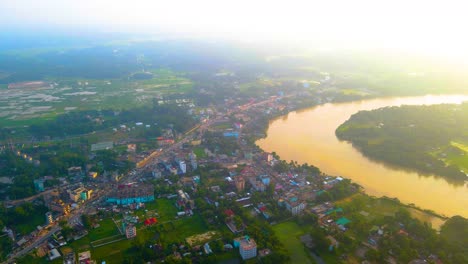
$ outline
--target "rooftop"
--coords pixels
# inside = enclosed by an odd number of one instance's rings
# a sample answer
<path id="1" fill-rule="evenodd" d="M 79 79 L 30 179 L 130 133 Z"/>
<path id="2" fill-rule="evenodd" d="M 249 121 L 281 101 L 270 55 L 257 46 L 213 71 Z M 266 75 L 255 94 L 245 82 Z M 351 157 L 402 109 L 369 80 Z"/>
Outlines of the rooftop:
<path id="1" fill-rule="evenodd" d="M 237 242 L 238 246 L 242 248 L 244 250 L 250 250 L 256 248 L 256 242 L 248 236 L 246 235 L 247 236 L 238 237 L 240 238 L 235 238 L 234 241 Z"/>

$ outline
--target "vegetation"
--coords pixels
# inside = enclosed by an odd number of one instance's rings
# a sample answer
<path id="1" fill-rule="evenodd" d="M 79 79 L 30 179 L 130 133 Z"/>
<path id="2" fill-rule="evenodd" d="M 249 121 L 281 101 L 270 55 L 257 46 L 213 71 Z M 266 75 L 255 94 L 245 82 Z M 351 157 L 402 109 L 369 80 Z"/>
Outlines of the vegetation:
<path id="1" fill-rule="evenodd" d="M 291 263 L 312 263 L 307 251 L 304 246 L 300 240 L 300 236 L 305 234 L 304 230 L 300 227 L 294 222 L 286 222 L 275 225 L 273 229 L 280 241 L 284 244 L 290 256 Z"/>
<path id="2" fill-rule="evenodd" d="M 36 229 L 36 227 L 40 225 L 44 225 L 45 221 L 45 213 L 49 210 L 45 206 L 26 202 L 20 205 L 13 208 L 6 208 L 2 205 L 0 205 L 0 229 L 6 226 L 7 227 L 14 230 L 18 234 L 25 235 Z"/>
<path id="3" fill-rule="evenodd" d="M 424 174 L 435 174 L 455 183 L 464 183 L 468 169 L 468 156 L 463 144 L 457 142 L 468 142 L 468 102 L 460 105 L 407 106 L 377 109 L 373 111 L 363 111 L 354 115 L 336 130 L 336 134 L 340 139 L 349 141 L 368 157 L 394 165 L 409 169 L 414 169 Z"/>
<path id="4" fill-rule="evenodd" d="M 196 123 L 186 112 L 185 109 L 174 105 L 159 105 L 155 102 L 153 108 L 147 107 L 135 108 L 118 112 L 112 110 L 73 112 L 58 116 L 56 119 L 39 124 L 32 125 L 29 129 L 29 132 L 36 137 L 40 138 L 45 136 L 52 137 L 64 137 L 72 135 L 82 135 L 109 128 L 117 128 L 124 123 L 130 127 L 135 126 L 135 122 L 140 122 L 151 125 L 149 129 L 144 130 L 141 136 L 152 137 L 160 136 L 162 128 L 166 128 L 170 125 L 176 130 L 182 132 L 187 130 Z"/>

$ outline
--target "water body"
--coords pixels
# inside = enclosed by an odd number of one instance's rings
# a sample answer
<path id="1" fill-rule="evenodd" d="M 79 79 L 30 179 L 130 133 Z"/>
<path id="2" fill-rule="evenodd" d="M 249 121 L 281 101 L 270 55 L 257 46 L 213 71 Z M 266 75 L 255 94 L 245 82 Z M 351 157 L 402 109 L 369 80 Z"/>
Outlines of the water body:
<path id="1" fill-rule="evenodd" d="M 461 215 L 468 218 L 468 185 L 454 185 L 439 177 L 429 176 L 422 176 L 415 172 L 400 170 L 366 158 L 348 142 L 338 140 L 335 135 L 335 129 L 352 115 L 362 110 L 371 110 L 384 107 L 406 105 L 427 105 L 447 103 L 458 104 L 464 101 L 468 101 L 468 95 L 426 95 L 428 96 L 383 98 L 343 103 L 330 103 L 291 113 L 271 121 L 267 133 L 267 137 L 255 143 L 265 151 L 271 152 L 275 151 L 281 158 L 287 161 L 293 160 L 298 162 L 311 164 L 320 168 L 324 173 L 346 177 L 361 185 L 369 195 L 395 197 L 404 203 L 408 204 L 412 203 L 421 208 L 428 209 L 447 216 Z"/>

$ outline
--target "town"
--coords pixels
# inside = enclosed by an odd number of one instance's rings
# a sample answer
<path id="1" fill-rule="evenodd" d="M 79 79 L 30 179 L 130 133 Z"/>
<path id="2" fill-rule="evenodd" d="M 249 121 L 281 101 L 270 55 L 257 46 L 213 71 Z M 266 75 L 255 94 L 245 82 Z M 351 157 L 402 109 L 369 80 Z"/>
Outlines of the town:
<path id="1" fill-rule="evenodd" d="M 44 176 L 34 180 L 35 193 L 25 198 L 4 201 L 4 209 L 19 218 L 20 224 L 5 220 L 3 240 L 8 239 L 13 248 L 4 262 L 37 263 L 134 263 L 147 262 L 186 263 L 342 263 L 427 263 L 442 263 L 442 258 L 448 258 L 439 250 L 427 250 L 427 243 L 436 236 L 436 231 L 426 224 L 412 217 L 405 206 L 390 198 L 375 198 L 367 196 L 358 185 L 343 177 L 324 174 L 315 166 L 284 161 L 275 153 L 263 152 L 254 142 L 263 136 L 269 120 L 299 108 L 308 100 L 308 105 L 334 99 L 322 96 L 319 88 L 312 93 L 304 90 L 308 85 L 300 85 L 298 89 L 285 93 L 281 91 L 245 101 L 228 98 L 223 105 L 198 109 L 191 107 L 186 112 L 197 121 L 183 132 L 169 126 L 163 128 L 153 147 L 140 148 L 145 142 L 131 137 L 137 132 L 142 134 L 153 125 L 137 120 L 120 124 L 109 132 L 112 139 L 89 144 L 90 163 L 77 166 L 78 162 L 66 168 L 66 175 L 59 178 Z M 11 152 L 13 156 L 35 167 L 39 161 L 35 159 L 45 147 L 37 147 L 33 152 L 20 150 L 17 144 L 10 143 L 2 148 L 2 152 Z"/>

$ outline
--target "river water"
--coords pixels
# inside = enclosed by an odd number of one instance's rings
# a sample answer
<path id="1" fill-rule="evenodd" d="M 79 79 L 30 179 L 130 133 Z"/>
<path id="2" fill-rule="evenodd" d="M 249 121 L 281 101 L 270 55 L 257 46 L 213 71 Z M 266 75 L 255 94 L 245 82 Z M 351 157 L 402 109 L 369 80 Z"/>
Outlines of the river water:
<path id="1" fill-rule="evenodd" d="M 322 172 L 333 175 L 346 177 L 361 185 L 369 195 L 395 197 L 405 204 L 413 204 L 424 209 L 428 209 L 447 216 L 460 215 L 468 218 L 468 185 L 455 185 L 440 177 L 428 176 L 422 176 L 415 172 L 397 169 L 371 160 L 365 157 L 348 142 L 338 140 L 335 135 L 336 128 L 347 120 L 353 114 L 363 110 L 370 110 L 384 107 L 406 105 L 426 105 L 446 103 L 460 103 L 468 100 L 468 95 L 428 95 L 426 96 L 382 98 L 342 103 L 330 103 L 291 113 L 271 121 L 267 133 L 267 137 L 256 142 L 259 147 L 268 152 L 275 152 L 283 159 L 287 161 L 293 160 L 298 162 L 311 164 L 320 168 Z"/>

